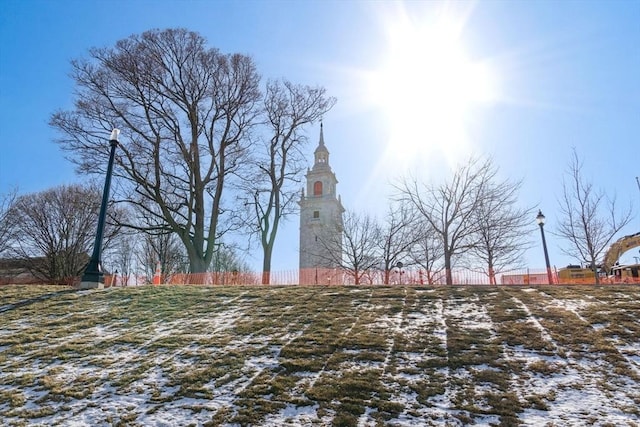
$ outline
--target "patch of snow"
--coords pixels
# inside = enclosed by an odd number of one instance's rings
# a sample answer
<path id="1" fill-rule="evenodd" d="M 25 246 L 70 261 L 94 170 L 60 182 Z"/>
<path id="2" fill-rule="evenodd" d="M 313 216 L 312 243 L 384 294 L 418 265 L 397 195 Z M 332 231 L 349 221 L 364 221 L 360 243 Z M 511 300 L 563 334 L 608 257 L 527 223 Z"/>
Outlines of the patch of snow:
<path id="1" fill-rule="evenodd" d="M 320 422 L 317 413 L 319 406 L 318 404 L 307 406 L 298 406 L 288 403 L 278 414 L 269 414 L 261 424 L 263 426 L 275 427 L 284 426 L 295 426 L 316 424 Z"/>
<path id="2" fill-rule="evenodd" d="M 14 390 L 25 396 L 25 404 L 16 410 L 38 410 L 49 406 L 56 412 L 51 415 L 26 421 L 31 424 L 72 426 L 126 424 L 168 426 L 206 423 L 221 409 L 238 410 L 238 395 L 253 384 L 260 375 L 273 378 L 278 375 L 281 350 L 303 335 L 312 321 L 296 319 L 278 329 L 267 327 L 234 337 L 232 329 L 247 312 L 249 305 L 231 306 L 238 296 L 223 301 L 229 306 L 193 319 L 168 322 L 158 319 L 133 332 L 139 345 L 118 343 L 95 355 L 60 360 L 52 363 L 40 357 L 42 349 L 27 350 L 0 363 L 0 391 Z M 478 364 L 452 370 L 447 367 L 430 371 L 443 378 L 444 393 L 430 397 L 427 404 L 419 403 L 416 388 L 427 379 L 424 366 L 435 359 L 446 366 L 448 323 L 495 337 L 495 326 L 478 297 L 445 299 L 433 295 L 437 290 L 415 290 L 413 296 L 424 297 L 410 306 L 405 295 L 401 312 L 390 315 L 379 314 L 387 305 L 370 305 L 372 290 L 367 290 L 369 300 L 357 306 L 350 324 L 345 323 L 339 338 L 346 343 L 355 326 L 367 319 L 368 327 L 385 335 L 386 348 L 379 352 L 384 361 L 358 361 L 359 351 L 337 347 L 337 354 L 328 354 L 320 372 L 296 372 L 299 382 L 287 393 L 297 401 L 322 377 L 338 377 L 347 370 L 375 369 L 382 372 L 380 379 L 390 395 L 389 401 L 401 404 L 406 409 L 385 423 L 406 427 L 432 425 L 464 425 L 456 416 L 470 417 L 477 425 L 496 425 L 500 423 L 498 415 L 479 415 L 456 409 L 453 403 L 459 396 L 461 382 L 468 387 L 478 371 L 497 370 L 494 365 Z M 521 426 L 598 424 L 631 425 L 640 423 L 636 410 L 638 395 L 638 377 L 624 378 L 615 372 L 607 360 L 589 352 L 589 346 L 573 353 L 552 340 L 550 334 L 522 301 L 513 298 L 528 316 L 523 321 L 533 324 L 558 353 L 567 354 L 566 358 L 520 346 L 503 345 L 504 360 L 523 369 L 511 378 L 510 388 L 523 403 L 528 398 L 538 398 L 547 406 L 547 410 L 527 408 L 519 415 Z M 205 384 L 202 397 L 179 396 L 180 386 L 170 383 L 173 375 L 187 372 L 202 357 L 218 358 L 229 352 L 239 353 L 238 368 Z M 336 411 L 314 402 L 301 407 L 290 403 L 258 423 L 267 426 L 332 425 Z M 52 346 L 81 342 L 104 346 L 104 341 L 115 340 L 122 318 L 114 322 L 58 337 L 47 337 L 46 342 Z M 45 377 L 54 383 L 93 387 L 86 398 L 55 396 L 50 388 L 39 383 Z M 637 372 L 640 367 L 640 343 L 608 338 Z M 534 310 L 560 306 L 578 314 L 596 300 L 558 300 L 546 294 L 543 305 Z M 477 399 L 469 403 L 490 410 L 484 394 L 497 392 L 494 383 L 470 384 Z M 357 424 L 364 427 L 376 425 L 374 404 L 364 401 L 365 409 Z M 24 423 L 25 419 L 10 415 L 8 403 L 0 402 L 0 422 L 8 425 Z M 179 348 L 158 350 L 157 342 L 176 334 L 187 342 Z M 417 337 L 430 344 L 423 350 L 415 346 L 406 351 L 396 351 L 397 342 L 416 341 Z M 2 333 L 13 333 L 36 327 L 28 322 L 10 322 Z M 346 356 L 352 359 L 335 370 L 326 369 L 337 356 Z M 13 380 L 35 375 L 35 386 L 14 386 Z M 549 364 L 548 372 L 537 372 L 529 368 L 540 361 Z M 118 377 L 133 374 L 132 382 L 116 387 Z M 209 336 L 223 334 L 224 339 L 201 345 Z M 0 349 L 4 356 L 13 346 L 4 344 Z M 445 354 L 436 356 L 432 353 L 434 346 Z M 601 330 L 606 325 L 595 324 L 593 330 Z M 335 407 L 341 403 L 335 401 L 328 404 Z M 356 289 L 365 297 L 364 289 Z"/>
<path id="3" fill-rule="evenodd" d="M 376 420 L 371 417 L 371 413 L 375 411 L 373 409 L 369 407 L 365 407 L 365 411 L 364 412 L 359 418 L 357 424 L 358 427 L 375 427 L 377 424 Z"/>

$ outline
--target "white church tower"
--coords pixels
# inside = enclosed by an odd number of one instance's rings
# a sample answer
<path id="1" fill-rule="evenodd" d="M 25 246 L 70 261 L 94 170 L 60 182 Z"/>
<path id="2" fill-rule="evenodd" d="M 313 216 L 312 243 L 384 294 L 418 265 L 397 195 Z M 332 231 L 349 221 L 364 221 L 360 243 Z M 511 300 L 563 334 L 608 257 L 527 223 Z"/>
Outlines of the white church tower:
<path id="1" fill-rule="evenodd" d="M 306 194 L 304 189 L 299 202 L 300 208 L 300 283 L 324 283 L 327 279 L 327 275 L 322 271 L 336 268 L 342 253 L 342 247 L 341 240 L 343 228 L 343 221 L 342 217 L 344 210 L 340 198 L 336 193 L 336 186 L 338 182 L 329 164 L 329 152 L 324 143 L 323 126 L 321 122 L 319 144 L 314 153 L 314 165 L 306 173 Z"/>

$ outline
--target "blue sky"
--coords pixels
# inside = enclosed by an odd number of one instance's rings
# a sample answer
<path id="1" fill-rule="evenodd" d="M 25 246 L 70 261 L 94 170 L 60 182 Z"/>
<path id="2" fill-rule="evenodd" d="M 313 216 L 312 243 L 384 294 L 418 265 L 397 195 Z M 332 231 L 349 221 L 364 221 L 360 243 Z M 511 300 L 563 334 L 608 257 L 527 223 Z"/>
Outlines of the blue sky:
<path id="1" fill-rule="evenodd" d="M 633 202 L 636 217 L 625 233 L 640 232 L 640 191 L 634 178 L 640 174 L 640 0 L 564 1 L 387 2 L 377 1 L 69 1 L 4 0 L 0 6 L 0 194 L 17 185 L 22 194 L 81 180 L 53 141 L 56 133 L 47 124 L 53 111 L 72 107 L 74 86 L 69 76 L 70 60 L 84 56 L 89 48 L 111 46 L 119 39 L 153 28 L 185 27 L 203 34 L 213 48 L 252 55 L 264 79 L 284 77 L 299 83 L 325 85 L 329 94 L 338 98 L 337 106 L 324 118 L 325 141 L 331 153 L 331 164 L 339 180 L 338 190 L 346 208 L 382 216 L 393 181 L 410 172 L 427 180 L 440 180 L 448 169 L 472 153 L 493 156 L 503 177 L 523 178 L 522 205 L 539 207 L 547 217 L 547 231 L 553 231 L 562 179 L 574 147 L 583 159 L 585 176 L 611 195 L 616 194 L 621 203 Z M 438 76 L 452 74 L 441 65 L 449 60 L 468 65 L 464 75 L 475 76 L 480 68 L 487 77 L 471 87 L 491 86 L 488 96 L 470 100 L 463 96 L 464 107 L 439 108 L 438 98 L 414 108 L 410 70 L 429 76 L 432 86 L 418 89 L 413 95 L 423 95 L 427 89 L 439 89 L 448 101 L 459 99 L 455 83 L 441 86 Z M 297 268 L 298 219 L 290 219 L 276 245 L 273 270 Z M 464 55 L 449 58 L 445 35 L 421 59 L 421 38 L 445 19 L 454 24 L 450 42 Z M 548 233 L 551 263 L 559 267 L 574 262 L 559 251 L 564 243 Z M 531 268 L 544 268 L 544 260 L 538 234 L 531 237 L 536 243 L 526 256 Z M 320 127 L 310 128 L 309 162 Z M 395 59 L 408 57 L 409 66 L 399 71 L 393 67 Z M 248 261 L 259 266 L 258 255 Z M 449 122 L 449 111 L 459 115 Z M 396 77 L 394 84 L 384 77 Z"/>

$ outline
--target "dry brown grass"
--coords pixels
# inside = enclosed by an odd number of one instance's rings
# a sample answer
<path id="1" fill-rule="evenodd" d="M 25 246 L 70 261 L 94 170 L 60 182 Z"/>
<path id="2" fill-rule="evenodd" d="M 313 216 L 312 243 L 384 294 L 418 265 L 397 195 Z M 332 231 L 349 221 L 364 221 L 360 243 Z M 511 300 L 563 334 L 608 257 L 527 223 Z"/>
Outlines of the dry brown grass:
<path id="1" fill-rule="evenodd" d="M 640 328 L 639 287 L 542 287 L 533 289 L 496 287 L 410 288 L 398 287 L 149 287 L 61 293 L 59 288 L 14 286 L 0 288 L 1 301 L 18 306 L 0 313 L 0 420 L 2 424 L 61 423 L 80 414 L 90 424 L 132 425 L 165 422 L 177 424 L 302 425 L 433 425 L 471 423 L 519 425 L 535 413 L 548 413 L 547 424 L 561 423 L 560 412 L 616 423 L 638 423 L 640 399 Z M 579 400 L 565 408 L 567 399 L 582 394 L 608 399 L 598 410 Z"/>

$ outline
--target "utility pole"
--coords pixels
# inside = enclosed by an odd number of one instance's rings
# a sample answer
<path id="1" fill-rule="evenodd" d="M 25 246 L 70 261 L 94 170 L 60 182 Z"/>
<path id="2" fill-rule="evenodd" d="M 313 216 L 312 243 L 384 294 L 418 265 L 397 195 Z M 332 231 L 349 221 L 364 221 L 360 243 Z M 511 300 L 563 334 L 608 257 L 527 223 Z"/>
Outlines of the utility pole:
<path id="1" fill-rule="evenodd" d="M 636 181 L 638 186 L 639 192 L 640 190 L 640 181 L 639 177 L 636 177 Z"/>

